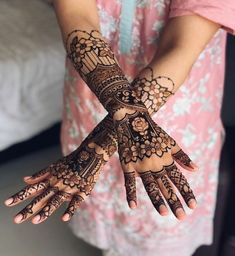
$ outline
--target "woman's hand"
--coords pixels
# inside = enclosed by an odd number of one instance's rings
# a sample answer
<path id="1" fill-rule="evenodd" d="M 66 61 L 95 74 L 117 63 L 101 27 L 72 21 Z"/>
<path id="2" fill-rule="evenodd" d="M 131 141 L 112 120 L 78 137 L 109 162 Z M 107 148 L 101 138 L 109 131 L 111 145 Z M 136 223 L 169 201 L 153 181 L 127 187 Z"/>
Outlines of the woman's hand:
<path id="1" fill-rule="evenodd" d="M 195 197 L 187 181 L 180 171 L 179 171 L 174 162 L 174 158 L 182 165 L 188 169 L 193 170 L 195 166 L 188 157 L 177 145 L 173 139 L 157 125 L 152 120 L 148 113 L 130 110 L 122 114 L 122 118 L 120 118 L 120 114 L 116 119 L 115 126 L 118 137 L 118 150 L 121 163 L 125 174 L 127 197 L 131 207 L 135 207 L 136 201 L 136 192 L 135 177 L 137 172 L 141 178 L 147 192 L 156 210 L 162 215 L 167 214 L 167 208 L 160 191 L 161 191 L 172 211 L 176 216 L 177 218 L 181 219 L 185 217 L 185 213 L 182 205 L 174 189 L 171 184 L 171 182 L 177 187 L 187 204 L 190 208 L 194 208 L 196 205 Z M 174 152 L 171 150 L 176 150 L 177 146 L 178 150 Z"/>
<path id="2" fill-rule="evenodd" d="M 98 178 L 99 173 L 104 165 L 116 150 L 116 136 L 111 118 L 107 116 L 92 132 L 75 151 L 36 173 L 29 178 L 25 177 L 25 182 L 29 184 L 20 191 L 9 198 L 5 203 L 9 206 L 14 206 L 30 198 L 34 198 L 23 210 L 18 213 L 14 219 L 16 223 L 21 223 L 33 216 L 32 223 L 37 224 L 43 222 L 57 209 L 65 202 L 69 200 L 69 205 L 62 217 L 63 222 L 70 220 L 76 210 L 84 200 L 91 192 Z M 180 214 L 175 210 L 182 206 L 175 195 L 175 191 L 168 179 L 168 176 L 187 202 L 192 196 L 192 192 L 185 178 L 173 163 L 172 165 L 165 167 L 166 173 L 162 173 L 161 179 L 154 176 L 155 180 L 152 184 L 150 183 L 152 174 L 139 171 L 138 173 L 130 172 L 129 169 L 124 172 L 126 190 L 128 202 L 131 208 L 136 200 L 135 175 L 140 174 L 150 198 L 153 199 L 154 195 L 158 195 L 160 190 L 166 199 L 170 207 L 180 220 L 186 213 Z M 196 170 L 195 166 L 184 152 L 180 148 L 173 139 L 157 126 L 156 129 L 159 133 L 159 139 L 165 142 L 168 148 L 167 152 L 164 156 L 165 158 L 174 159 L 184 168 L 190 171 Z M 160 214 L 165 215 L 167 211 L 160 209 Z M 188 204 L 191 209 L 195 207 L 195 203 Z M 161 200 L 155 201 L 153 205 L 157 206 Z M 125 157 L 127 157 L 126 151 L 124 152 Z M 171 161 L 167 160 L 166 164 Z"/>
<path id="3" fill-rule="evenodd" d="M 70 201 L 69 205 L 62 218 L 63 221 L 68 221 L 72 216 L 81 203 L 91 192 L 98 178 L 101 169 L 111 156 L 117 150 L 115 136 L 112 125 L 112 121 L 108 115 L 91 133 L 82 143 L 77 149 L 67 156 L 64 157 L 40 171 L 29 177 L 24 179 L 28 185 L 20 191 L 9 198 L 5 203 L 8 206 L 13 206 L 19 204 L 27 199 L 35 197 L 23 210 L 18 213 L 14 219 L 16 223 L 21 223 L 37 213 L 37 215 L 31 220 L 35 225 L 45 220 L 66 201 Z"/>

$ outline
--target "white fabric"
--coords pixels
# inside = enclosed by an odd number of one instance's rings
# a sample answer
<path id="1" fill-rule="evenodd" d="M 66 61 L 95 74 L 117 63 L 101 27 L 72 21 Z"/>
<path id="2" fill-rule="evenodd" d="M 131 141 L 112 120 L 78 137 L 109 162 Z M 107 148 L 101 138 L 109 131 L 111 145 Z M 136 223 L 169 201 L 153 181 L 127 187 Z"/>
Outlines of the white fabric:
<path id="1" fill-rule="evenodd" d="M 51 126 L 62 118 L 62 107 L 63 103 L 62 92 L 64 76 L 64 59 L 65 53 L 63 47 L 61 38 L 53 9 L 43 2 L 36 0 L 1 0 L 0 3 L 0 151 L 15 143 L 22 141 L 31 137 Z"/>

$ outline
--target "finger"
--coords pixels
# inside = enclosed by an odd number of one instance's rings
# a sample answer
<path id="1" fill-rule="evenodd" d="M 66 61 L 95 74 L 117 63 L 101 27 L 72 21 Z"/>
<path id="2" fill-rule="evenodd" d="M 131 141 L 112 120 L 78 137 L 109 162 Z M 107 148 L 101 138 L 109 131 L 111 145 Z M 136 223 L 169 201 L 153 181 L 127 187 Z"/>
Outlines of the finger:
<path id="1" fill-rule="evenodd" d="M 38 196 L 29 204 L 15 216 L 14 220 L 17 224 L 21 223 L 29 218 L 43 207 L 50 197 L 57 193 L 59 189 L 57 188 L 59 187 L 49 187 L 49 188 Z"/>
<path id="2" fill-rule="evenodd" d="M 32 223 L 34 224 L 38 224 L 44 221 L 57 209 L 62 205 L 62 203 L 71 198 L 71 194 L 68 193 L 63 191 L 59 191 L 54 195 L 38 214 L 32 219 Z"/>
<path id="3" fill-rule="evenodd" d="M 197 171 L 198 169 L 197 165 L 194 163 L 193 162 L 185 152 L 176 144 L 172 149 L 172 156 L 174 159 L 180 166 L 189 171 Z"/>
<path id="4" fill-rule="evenodd" d="M 136 187 L 135 172 L 124 172 L 125 186 L 126 190 L 126 194 L 129 207 L 133 209 L 134 208 L 136 208 L 137 204 Z"/>
<path id="5" fill-rule="evenodd" d="M 42 180 L 47 178 L 50 174 L 50 169 L 48 168 L 44 168 L 46 169 L 43 169 L 39 171 L 31 176 L 28 176 L 24 177 L 24 181 L 29 184 L 32 184 L 42 181 Z"/>
<path id="6" fill-rule="evenodd" d="M 168 210 L 162 197 L 160 193 L 160 191 L 157 184 L 154 179 L 150 171 L 142 173 L 140 175 L 145 188 L 151 200 L 151 201 L 158 212 L 162 215 L 167 215 L 168 211 Z"/>
<path id="7" fill-rule="evenodd" d="M 49 181 L 47 180 L 45 180 L 33 185 L 29 185 L 25 187 L 25 188 L 13 195 L 5 201 L 5 205 L 10 206 L 12 206 L 24 201 L 29 198 L 33 197 L 34 196 L 45 189 L 49 187 Z"/>
<path id="8" fill-rule="evenodd" d="M 190 187 L 185 177 L 177 167 L 175 164 L 172 164 L 172 165 L 165 167 L 168 176 L 173 183 L 179 191 L 184 199 L 189 208 L 194 209 L 196 206 L 196 199 L 191 188 Z"/>
<path id="9" fill-rule="evenodd" d="M 186 216 L 185 212 L 181 203 L 177 195 L 176 194 L 174 189 L 169 181 L 168 177 L 165 175 L 161 176 L 163 177 L 157 179 L 157 181 L 161 190 L 161 191 L 165 198 L 168 203 L 169 206 L 173 213 L 179 220 L 183 220 Z"/>
<path id="10" fill-rule="evenodd" d="M 63 221 L 69 221 L 71 219 L 75 212 L 80 206 L 80 205 L 84 200 L 84 198 L 82 196 L 78 195 L 74 195 L 70 203 L 69 204 L 69 205 L 63 215 L 62 218 Z"/>
<path id="11" fill-rule="evenodd" d="M 63 191 L 58 191 L 57 194 L 52 197 L 49 201 L 37 215 L 32 219 L 32 223 L 34 224 L 38 224 L 44 221 L 50 216 L 51 216 L 53 212 L 61 206 L 64 201 L 71 200 L 71 194 Z"/>

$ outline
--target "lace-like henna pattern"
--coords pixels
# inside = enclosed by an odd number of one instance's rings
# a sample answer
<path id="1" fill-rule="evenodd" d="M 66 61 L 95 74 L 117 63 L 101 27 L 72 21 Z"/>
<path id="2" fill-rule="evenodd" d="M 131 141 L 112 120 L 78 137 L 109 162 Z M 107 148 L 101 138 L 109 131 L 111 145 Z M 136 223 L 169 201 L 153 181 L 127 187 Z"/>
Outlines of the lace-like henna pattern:
<path id="1" fill-rule="evenodd" d="M 142 160 L 145 156 L 149 158 L 154 154 L 161 158 L 165 152 L 166 152 L 170 149 L 168 145 L 168 141 L 169 137 L 166 133 L 163 133 L 162 129 L 152 122 L 148 115 L 145 113 L 136 112 L 133 114 L 126 114 L 122 120 L 118 122 L 117 129 L 118 136 L 119 140 L 119 147 L 118 149 L 121 162 L 127 164 L 130 162 L 137 162 L 138 159 Z"/>
<path id="2" fill-rule="evenodd" d="M 166 175 L 163 175 L 161 178 L 161 180 L 166 189 L 168 193 L 168 197 L 166 199 L 173 213 L 176 214 L 176 210 L 179 208 L 183 208 L 183 207 L 175 192 L 174 192 L 172 187 Z"/>
<path id="3" fill-rule="evenodd" d="M 49 186 L 49 182 L 50 181 L 46 180 L 33 185 L 29 185 L 27 186 L 23 189 L 17 193 L 11 196 L 12 199 L 13 197 L 13 200 L 10 205 L 14 204 L 20 201 L 22 201 L 26 199 L 31 196 L 31 195 L 36 193 L 45 189 Z"/>
<path id="4" fill-rule="evenodd" d="M 141 174 L 140 175 L 141 178 L 147 193 L 148 193 L 149 197 L 150 197 L 151 201 L 158 212 L 161 205 L 165 205 L 164 201 L 161 195 L 160 191 L 158 187 L 158 185 L 154 179 L 151 172 L 149 171 Z"/>
<path id="5" fill-rule="evenodd" d="M 173 157 L 178 160 L 186 166 L 191 167 L 191 162 L 192 162 L 190 158 L 189 158 L 187 154 L 184 153 L 182 149 L 180 149 L 177 153 L 173 154 Z"/>
<path id="6" fill-rule="evenodd" d="M 78 195 L 74 195 L 68 207 L 64 213 L 64 215 L 67 214 L 69 214 L 69 219 L 73 216 L 76 210 L 77 209 L 78 209 L 80 205 L 84 200 L 84 198 Z"/>
<path id="7" fill-rule="evenodd" d="M 151 67 L 147 67 L 141 72 L 143 73 L 144 71 L 144 77 L 140 76 L 135 79 L 132 83 L 132 85 L 136 91 L 137 97 L 141 99 L 141 100 L 147 108 L 149 113 L 152 114 L 153 112 L 157 112 L 161 106 L 165 104 L 168 98 L 172 95 L 173 95 L 174 88 L 175 86 L 173 81 L 168 77 L 164 76 L 160 76 L 154 77 L 154 73 L 152 68 Z"/>
<path id="8" fill-rule="evenodd" d="M 124 175 L 126 191 L 127 200 L 128 202 L 133 201 L 136 203 L 137 203 L 136 191 L 136 187 L 135 172 L 130 172 L 132 173 L 124 173 Z"/>
<path id="9" fill-rule="evenodd" d="M 71 195 L 71 194 L 61 191 L 58 192 L 58 193 L 51 198 L 47 204 L 37 215 L 41 216 L 40 217 L 39 221 L 42 221 L 49 217 L 55 210 L 61 206 L 63 202 L 70 199 Z"/>
<path id="10" fill-rule="evenodd" d="M 59 191 L 58 187 L 54 186 L 56 187 L 49 187 L 48 189 L 38 196 L 29 204 L 22 210 L 17 214 L 17 215 L 21 214 L 22 216 L 21 222 L 29 217 L 30 215 L 34 214 L 33 208 L 40 202 L 50 194 L 52 193 L 55 194 Z"/>
<path id="11" fill-rule="evenodd" d="M 196 200 L 192 190 L 189 185 L 186 179 L 183 174 L 179 171 L 175 164 L 172 164 L 172 165 L 165 167 L 165 168 L 167 172 L 168 176 L 180 192 L 184 199 L 187 204 L 188 204 L 189 200 L 194 199 Z"/>
<path id="12" fill-rule="evenodd" d="M 142 102 L 136 97 L 135 92 L 131 90 L 130 85 L 119 66 L 110 46 L 103 40 L 101 34 L 97 31 L 93 30 L 89 32 L 78 30 L 73 30 L 68 36 L 67 42 L 68 54 L 69 59 L 71 60 L 75 68 L 88 85 L 93 92 L 95 93 L 99 100 L 111 115 L 112 115 L 118 110 L 124 107 L 127 107 L 131 109 L 137 109 L 141 111 L 146 111 L 146 109 Z M 69 40 L 70 44 L 68 45 Z"/>

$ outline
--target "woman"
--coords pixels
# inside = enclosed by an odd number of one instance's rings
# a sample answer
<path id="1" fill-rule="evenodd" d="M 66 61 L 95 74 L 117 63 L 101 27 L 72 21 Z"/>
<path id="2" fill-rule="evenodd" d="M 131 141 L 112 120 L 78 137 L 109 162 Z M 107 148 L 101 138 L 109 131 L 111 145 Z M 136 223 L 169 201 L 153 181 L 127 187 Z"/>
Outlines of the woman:
<path id="1" fill-rule="evenodd" d="M 29 178 L 27 182 L 34 185 L 13 196 L 9 204 L 13 205 L 43 191 L 38 197 L 15 217 L 16 224 L 22 222 L 41 210 L 32 220 L 35 224 L 43 221 L 66 200 L 71 200 L 63 220 L 68 221 L 80 204 L 91 191 L 101 169 L 118 147 L 120 160 L 124 173 L 127 198 L 131 211 L 123 202 L 125 197 L 122 174 L 118 158 L 114 157 L 106 164 L 92 192 L 70 223 L 75 234 L 93 245 L 105 250 L 107 255 L 156 255 L 191 255 L 198 246 L 212 243 L 212 229 L 217 185 L 218 163 L 222 141 L 221 134 L 223 130 L 220 119 L 220 111 L 224 72 L 225 30 L 234 33 L 235 25 L 233 20 L 235 8 L 231 0 L 222 6 L 218 1 L 147 1 L 89 0 L 85 1 L 71 0 L 53 0 L 64 43 L 68 53 L 67 68 L 64 91 L 64 111 L 61 137 L 63 154 L 69 156 L 63 161 L 59 161 Z M 189 172 L 185 174 L 197 198 L 198 208 L 193 193 L 182 173 L 176 168 L 173 159 L 190 172 L 198 169 L 170 136 L 153 123 L 150 114 L 156 123 L 165 128 L 190 154 L 199 166 L 200 171 L 192 176 Z M 81 145 L 83 139 L 104 116 L 105 112 L 100 103 L 110 112 Z M 69 169 L 80 170 L 79 177 L 70 172 Z M 181 194 L 177 196 L 172 182 Z M 139 175 L 141 179 L 136 179 L 137 187 L 134 178 Z M 167 209 L 167 203 L 174 215 Z M 180 86 L 180 90 L 170 98 Z M 133 81 L 130 85 L 126 78 Z M 190 212 L 187 206 L 195 210 Z M 164 218 L 158 215 L 156 210 L 160 213 Z M 185 200 L 187 207 L 182 205 Z M 112 93 L 105 88 L 111 88 Z M 149 197 L 156 209 L 152 206 Z M 132 135 L 126 138 L 126 134 Z"/>

